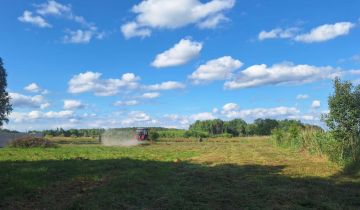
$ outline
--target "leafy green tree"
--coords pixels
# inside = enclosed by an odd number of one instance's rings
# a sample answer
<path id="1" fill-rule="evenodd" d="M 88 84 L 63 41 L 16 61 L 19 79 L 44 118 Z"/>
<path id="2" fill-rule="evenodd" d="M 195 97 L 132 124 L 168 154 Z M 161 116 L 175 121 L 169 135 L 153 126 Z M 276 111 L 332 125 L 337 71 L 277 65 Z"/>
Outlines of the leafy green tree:
<path id="1" fill-rule="evenodd" d="M 277 120 L 269 119 L 256 119 L 254 122 L 255 126 L 256 124 L 255 135 L 265 136 L 266 135 L 270 135 L 272 130 L 278 126 L 278 122 Z"/>
<path id="2" fill-rule="evenodd" d="M 4 122 L 6 123 L 9 121 L 8 116 L 11 112 L 12 111 L 12 107 L 10 103 L 10 97 L 7 91 L 6 92 L 7 84 L 7 74 L 6 70 L 3 66 L 3 63 L 1 57 L 0 59 L 0 127 L 2 126 Z"/>
<path id="3" fill-rule="evenodd" d="M 244 120 L 240 119 L 234 119 L 225 123 L 226 131 L 226 133 L 232 134 L 232 136 L 245 136 L 246 134 L 246 130 L 247 124 Z"/>
<path id="4" fill-rule="evenodd" d="M 329 109 L 329 113 L 324 116 L 324 120 L 329 128 L 331 132 L 338 141 L 341 141 L 343 146 L 342 151 L 342 158 L 350 157 L 354 161 L 360 161 L 360 93 L 360 85 L 354 87 L 352 83 L 348 81 L 342 82 L 338 77 L 334 81 L 334 93 L 329 97 L 328 101 Z"/>

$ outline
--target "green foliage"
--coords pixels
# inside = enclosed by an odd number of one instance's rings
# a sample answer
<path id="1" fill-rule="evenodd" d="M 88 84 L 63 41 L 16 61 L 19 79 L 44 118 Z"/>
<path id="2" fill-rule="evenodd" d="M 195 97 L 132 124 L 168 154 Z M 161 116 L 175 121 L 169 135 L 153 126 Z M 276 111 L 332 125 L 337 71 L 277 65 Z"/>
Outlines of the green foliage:
<path id="1" fill-rule="evenodd" d="M 97 137 L 102 134 L 105 130 L 106 129 L 75 129 L 65 130 L 61 128 L 57 128 L 56 130 L 52 130 L 36 131 L 29 131 L 29 133 L 42 133 L 46 136 L 59 137 Z"/>
<path id="2" fill-rule="evenodd" d="M 334 93 L 330 96 L 328 101 L 329 109 L 329 113 L 324 116 L 324 120 L 329 128 L 330 131 L 337 141 L 341 142 L 342 148 L 341 154 L 343 159 L 346 159 L 350 162 L 360 162 L 360 85 L 354 87 L 352 83 L 348 81 L 343 82 L 337 77 L 334 82 Z"/>
<path id="3" fill-rule="evenodd" d="M 190 131 L 199 131 L 207 133 L 210 137 L 214 137 L 225 134 L 225 136 L 229 136 L 229 134 L 234 137 L 241 136 L 263 136 L 270 135 L 272 130 L 277 127 L 281 124 L 292 123 L 297 121 L 286 121 L 283 123 L 283 121 L 279 121 L 272 119 L 257 119 L 251 124 L 247 124 L 244 120 L 240 119 L 234 119 L 230 121 L 223 121 L 219 119 L 214 120 L 209 120 L 199 121 L 199 120 L 192 124 L 189 128 Z"/>
<path id="4" fill-rule="evenodd" d="M 168 129 L 164 130 L 162 129 L 158 129 L 157 131 L 159 134 L 160 138 L 180 138 L 184 136 L 185 132 L 185 130 L 177 129 Z"/>
<path id="5" fill-rule="evenodd" d="M 226 122 L 225 123 L 225 131 L 227 134 L 231 134 L 233 136 L 246 136 L 246 128 L 247 124 L 244 120 L 240 119 L 233 119 L 233 120 Z"/>
<path id="6" fill-rule="evenodd" d="M 3 66 L 3 63 L 1 57 L 0 59 L 0 127 L 2 126 L 4 122 L 6 123 L 9 121 L 8 116 L 11 112 L 12 110 L 12 106 L 10 103 L 10 98 L 9 94 L 6 90 L 7 86 L 7 74 L 6 70 Z"/>
<path id="7" fill-rule="evenodd" d="M 158 132 L 152 129 L 149 131 L 149 139 L 152 141 L 157 141 L 158 140 L 160 135 L 159 134 Z"/>
<path id="8" fill-rule="evenodd" d="M 185 132 L 184 135 L 185 138 L 195 137 L 196 138 L 208 138 L 209 136 L 209 134 L 207 132 L 194 130 L 189 130 Z"/>
<path id="9" fill-rule="evenodd" d="M 9 147 L 20 148 L 29 148 L 40 147 L 45 148 L 56 147 L 56 145 L 52 142 L 44 138 L 41 138 L 29 136 L 25 136 L 25 137 L 18 138 L 14 140 L 9 143 Z"/>
<path id="10" fill-rule="evenodd" d="M 337 163 L 342 164 L 346 163 L 341 154 L 341 143 L 335 140 L 331 133 L 325 132 L 321 129 L 293 124 L 286 127 L 277 128 L 272 131 L 272 139 L 276 145 L 283 147 L 290 148 L 298 150 L 307 151 L 312 154 L 322 156 L 326 156 L 332 161 Z"/>

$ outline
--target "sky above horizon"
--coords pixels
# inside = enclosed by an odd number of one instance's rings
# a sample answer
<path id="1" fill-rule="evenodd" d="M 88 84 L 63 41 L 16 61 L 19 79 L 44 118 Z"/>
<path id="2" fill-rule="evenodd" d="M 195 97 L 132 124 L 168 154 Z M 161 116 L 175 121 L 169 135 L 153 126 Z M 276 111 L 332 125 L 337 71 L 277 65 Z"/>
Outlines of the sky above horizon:
<path id="1" fill-rule="evenodd" d="M 23 131 L 58 128 L 107 128 L 137 126 L 154 126 L 186 128 L 194 121 L 219 118 L 225 120 L 240 118 L 250 122 L 257 118 L 294 119 L 313 124 L 321 125 L 320 115 L 328 111 L 327 98 L 332 92 L 332 81 L 336 76 L 360 84 L 360 1 L 354 0 L 343 1 L 283 0 L 268 1 L 264 0 L 151 0 L 109 1 L 31 0 L 3 0 L 1 5 L 0 22 L 0 54 L 8 73 L 8 87 L 14 109 L 10 116 L 10 122 L 3 127 Z"/>

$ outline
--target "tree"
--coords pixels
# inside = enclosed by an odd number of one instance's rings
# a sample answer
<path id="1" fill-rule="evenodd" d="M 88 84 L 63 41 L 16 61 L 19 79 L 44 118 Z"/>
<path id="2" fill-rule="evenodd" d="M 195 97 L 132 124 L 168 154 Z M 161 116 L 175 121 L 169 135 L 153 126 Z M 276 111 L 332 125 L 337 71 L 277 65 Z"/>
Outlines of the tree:
<path id="1" fill-rule="evenodd" d="M 256 119 L 254 122 L 255 126 L 256 124 L 255 135 L 265 136 L 263 135 L 270 135 L 272 130 L 278 126 L 278 124 L 277 120 L 269 119 Z"/>
<path id="2" fill-rule="evenodd" d="M 338 77 L 334 81 L 334 93 L 329 97 L 328 101 L 329 109 L 329 113 L 324 116 L 324 120 L 329 128 L 335 139 L 342 142 L 342 158 L 347 157 L 351 157 L 352 161 L 356 161 L 360 159 L 360 92 L 360 85 L 354 87 L 352 83 L 348 81 L 342 82 Z"/>
<path id="3" fill-rule="evenodd" d="M 9 94 L 6 90 L 7 86 L 7 74 L 5 68 L 3 67 L 3 63 L 1 57 L 0 59 L 0 127 L 2 126 L 5 121 L 6 124 L 9 120 L 8 121 L 8 116 L 12 110 L 12 107 L 10 103 L 10 98 Z"/>
<path id="4" fill-rule="evenodd" d="M 240 119 L 233 119 L 233 120 L 226 122 L 226 133 L 232 134 L 234 136 L 245 136 L 246 134 L 246 130 L 247 124 L 244 120 Z"/>

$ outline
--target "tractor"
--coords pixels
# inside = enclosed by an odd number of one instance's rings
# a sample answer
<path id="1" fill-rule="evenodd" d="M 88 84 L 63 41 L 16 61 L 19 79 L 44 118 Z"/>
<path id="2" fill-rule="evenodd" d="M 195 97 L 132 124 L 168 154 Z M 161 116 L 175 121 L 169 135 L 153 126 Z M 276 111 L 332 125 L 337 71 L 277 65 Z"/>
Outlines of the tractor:
<path id="1" fill-rule="evenodd" d="M 135 133 L 135 138 L 139 141 L 143 141 L 148 140 L 148 136 L 149 132 L 148 133 L 148 128 L 136 128 Z"/>

